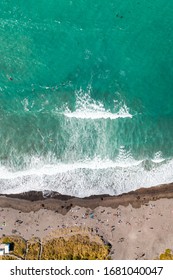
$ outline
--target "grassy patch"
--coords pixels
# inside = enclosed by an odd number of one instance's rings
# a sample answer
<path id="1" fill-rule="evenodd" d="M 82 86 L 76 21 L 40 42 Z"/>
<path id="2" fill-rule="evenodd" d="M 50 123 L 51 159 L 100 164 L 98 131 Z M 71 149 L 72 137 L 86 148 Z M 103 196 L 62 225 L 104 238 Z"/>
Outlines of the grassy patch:
<path id="1" fill-rule="evenodd" d="M 12 254 L 13 254 L 19 257 L 19 258 L 23 258 L 25 257 L 26 249 L 26 242 L 22 237 L 18 236 L 8 236 L 0 238 L 0 243 L 10 243 L 12 245 L 13 249 Z"/>
<path id="2" fill-rule="evenodd" d="M 4 260 L 18 260 L 18 258 L 14 256 L 10 255 L 4 255 L 6 256 L 1 256 L 1 259 Z"/>
<path id="3" fill-rule="evenodd" d="M 11 254 L 0 257 L 0 259 L 6 259 L 10 260 L 19 258 L 29 260 L 36 260 L 40 259 L 45 260 L 105 260 L 110 259 L 109 254 L 110 250 L 110 246 L 104 244 L 101 238 L 97 235 L 92 235 L 89 230 L 83 229 L 71 228 L 66 232 L 54 232 L 46 237 L 42 241 L 38 238 L 33 237 L 33 238 L 27 241 L 19 236 L 8 236 L 0 238 L 0 243 L 10 243 L 14 249 L 9 253 Z"/>
<path id="4" fill-rule="evenodd" d="M 99 244 L 95 242 L 91 242 L 88 236 L 85 236 L 78 234 L 70 237 L 66 240 L 62 237 L 52 239 L 48 241 L 43 244 L 43 247 L 41 259 L 46 260 L 103 260 L 108 259 L 108 256 L 110 248 L 102 243 L 103 244 Z"/>
<path id="5" fill-rule="evenodd" d="M 162 260 L 173 260 L 173 254 L 172 250 L 168 249 L 166 249 L 164 253 L 160 254 L 159 259 Z"/>
<path id="6" fill-rule="evenodd" d="M 40 240 L 37 238 L 33 238 L 27 242 L 27 247 L 26 260 L 38 260 L 39 258 L 40 249 L 41 245 L 40 244 Z"/>

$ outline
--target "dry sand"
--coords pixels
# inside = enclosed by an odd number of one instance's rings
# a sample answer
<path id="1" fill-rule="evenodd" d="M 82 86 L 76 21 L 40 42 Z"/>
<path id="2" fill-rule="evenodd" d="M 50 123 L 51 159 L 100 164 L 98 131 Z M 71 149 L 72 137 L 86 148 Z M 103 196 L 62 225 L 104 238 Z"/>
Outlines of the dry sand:
<path id="1" fill-rule="evenodd" d="M 53 231 L 59 229 L 65 229 L 71 227 L 75 227 L 90 228 L 93 235 L 96 234 L 100 235 L 104 240 L 112 245 L 111 254 L 112 259 L 119 259 L 123 260 L 128 259 L 154 259 L 167 248 L 173 249 L 173 184 L 146 189 L 142 189 L 115 197 L 107 196 L 98 196 L 82 199 L 63 196 L 55 194 L 48 198 L 43 198 L 41 194 L 33 192 L 11 197 L 0 196 L 0 236 L 16 234 L 28 239 L 34 236 L 41 238 L 45 237 Z"/>

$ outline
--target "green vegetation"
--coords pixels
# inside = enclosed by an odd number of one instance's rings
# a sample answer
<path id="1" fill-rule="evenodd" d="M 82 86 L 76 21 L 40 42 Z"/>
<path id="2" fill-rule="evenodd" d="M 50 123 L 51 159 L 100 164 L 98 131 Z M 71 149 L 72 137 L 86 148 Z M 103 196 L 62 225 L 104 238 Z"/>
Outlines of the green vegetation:
<path id="1" fill-rule="evenodd" d="M 27 242 L 27 250 L 25 258 L 27 260 L 38 260 L 39 258 L 40 250 L 41 248 L 40 239 L 36 238 L 33 238 Z"/>
<path id="2" fill-rule="evenodd" d="M 13 248 L 12 252 L 14 256 L 16 255 L 18 257 L 23 259 L 25 258 L 26 250 L 26 240 L 19 236 L 8 236 L 0 238 L 0 243 L 9 243 L 11 244 Z"/>
<path id="3" fill-rule="evenodd" d="M 18 260 L 18 258 L 12 255 L 4 255 L 6 256 L 1 256 L 1 260 Z"/>
<path id="4" fill-rule="evenodd" d="M 159 259 L 162 260 L 173 260 L 173 254 L 172 250 L 168 249 L 166 249 L 164 253 L 160 254 Z"/>
<path id="5" fill-rule="evenodd" d="M 108 259 L 108 256 L 110 248 L 102 243 L 103 244 L 99 244 L 95 242 L 90 242 L 90 240 L 88 236 L 83 236 L 79 234 L 71 236 L 68 240 L 66 240 L 62 237 L 58 238 L 55 239 L 55 238 L 48 241 L 43 245 L 43 249 L 41 259 L 44 260 L 77 260 L 104 260 Z"/>
<path id="6" fill-rule="evenodd" d="M 10 243 L 13 245 L 13 249 L 9 255 L 2 256 L 1 259 L 7 260 L 16 259 L 36 260 L 40 259 L 45 260 L 106 260 L 110 259 L 109 254 L 110 250 L 110 246 L 104 244 L 100 237 L 96 235 L 92 237 L 89 233 L 80 232 L 71 234 L 73 230 L 69 229 L 70 234 L 63 237 L 58 235 L 58 233 L 52 235 L 54 236 L 48 236 L 41 242 L 39 238 L 33 238 L 27 241 L 22 238 L 18 236 L 9 236 L 0 238 L 0 243 Z"/>

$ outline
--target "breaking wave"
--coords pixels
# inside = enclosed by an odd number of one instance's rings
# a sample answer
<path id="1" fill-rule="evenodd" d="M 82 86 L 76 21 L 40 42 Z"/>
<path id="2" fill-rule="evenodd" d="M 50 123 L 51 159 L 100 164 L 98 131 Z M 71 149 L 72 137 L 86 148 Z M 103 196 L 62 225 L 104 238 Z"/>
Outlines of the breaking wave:
<path id="1" fill-rule="evenodd" d="M 81 197 L 99 194 L 105 194 L 114 195 L 130 191 L 142 187 L 148 187 L 164 183 L 169 183 L 173 181 L 172 168 L 173 170 L 173 160 L 169 160 L 163 159 L 159 161 L 154 159 L 148 160 L 134 160 L 131 156 L 120 153 L 120 155 L 115 162 L 105 159 L 96 158 L 92 160 L 89 159 L 82 162 L 47 164 L 35 159 L 34 162 L 38 162 L 36 166 L 34 163 L 31 169 L 13 172 L 2 166 L 0 168 L 0 193 L 18 193 L 32 190 L 39 191 L 55 191 L 64 194 L 74 196 Z"/>

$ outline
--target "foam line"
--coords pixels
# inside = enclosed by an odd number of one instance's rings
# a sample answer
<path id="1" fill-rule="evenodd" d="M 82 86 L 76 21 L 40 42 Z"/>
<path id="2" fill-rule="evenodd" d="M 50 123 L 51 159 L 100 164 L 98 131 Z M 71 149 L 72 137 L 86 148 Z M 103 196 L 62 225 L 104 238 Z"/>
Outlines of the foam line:
<path id="1" fill-rule="evenodd" d="M 77 110 L 73 112 L 65 112 L 64 115 L 69 118 L 86 119 L 110 119 L 127 118 L 132 118 L 132 115 L 128 113 L 120 113 L 114 114 L 110 112 L 102 111 L 104 112 L 98 111 Z"/>
<path id="2" fill-rule="evenodd" d="M 0 193 L 19 193 L 33 190 L 38 191 L 55 191 L 62 194 L 80 197 L 86 197 L 91 195 L 106 194 L 113 195 L 127 192 L 143 187 L 149 187 L 165 183 L 169 183 L 173 181 L 173 176 L 172 172 L 173 166 L 173 160 L 171 160 L 166 162 L 157 164 L 155 162 L 148 170 L 143 163 L 129 164 L 129 166 L 121 167 L 117 167 L 109 162 L 103 164 L 103 162 L 97 165 L 86 164 L 88 163 L 69 165 L 45 165 L 37 170 L 35 169 L 13 173 L 5 169 L 3 171 L 1 166 L 0 175 Z M 85 168 L 90 166 L 90 168 Z"/>
<path id="3" fill-rule="evenodd" d="M 131 166 L 135 166 L 139 165 L 142 161 L 138 161 L 132 160 L 128 161 L 119 161 L 115 162 L 108 160 L 102 160 L 95 158 L 94 160 L 90 160 L 81 162 L 70 163 L 66 164 L 62 163 L 52 164 L 46 164 L 40 167 L 36 168 L 31 168 L 27 170 L 12 172 L 8 170 L 8 169 L 4 167 L 0 167 L 0 179 L 13 179 L 19 177 L 31 176 L 35 175 L 39 176 L 46 175 L 51 176 L 60 173 L 64 173 L 77 170 L 84 169 L 95 170 L 99 170 L 115 168 L 126 168 Z"/>
<path id="4" fill-rule="evenodd" d="M 128 118 L 132 118 L 132 115 L 130 114 L 128 109 L 126 105 L 122 102 L 121 107 L 119 103 L 120 108 L 116 108 L 116 106 L 114 106 L 114 111 L 116 112 L 111 112 L 110 110 L 106 110 L 103 103 L 101 101 L 97 101 L 91 98 L 91 94 L 89 88 L 87 93 L 85 93 L 81 90 L 76 92 L 76 104 L 75 109 L 76 110 L 72 111 L 67 107 L 63 113 L 66 117 L 70 118 L 85 119 L 94 119 L 92 120 L 99 119 L 107 119 Z M 116 101 L 115 100 L 112 102 L 116 104 Z"/>

